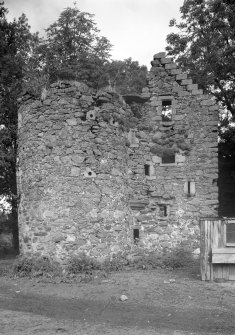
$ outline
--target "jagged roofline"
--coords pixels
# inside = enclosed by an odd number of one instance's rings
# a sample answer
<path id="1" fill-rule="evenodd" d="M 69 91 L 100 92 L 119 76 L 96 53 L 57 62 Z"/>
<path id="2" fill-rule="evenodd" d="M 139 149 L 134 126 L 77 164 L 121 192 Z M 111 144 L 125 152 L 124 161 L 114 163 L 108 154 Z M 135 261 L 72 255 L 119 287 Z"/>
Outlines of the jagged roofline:
<path id="1" fill-rule="evenodd" d="M 187 91 L 193 95 L 200 95 L 204 94 L 202 89 L 198 89 L 198 84 L 193 84 L 192 78 L 188 78 L 188 77 L 187 73 L 183 73 L 182 71 L 173 60 L 173 58 L 171 57 L 167 57 L 165 52 L 159 52 L 153 56 L 153 61 L 151 61 L 152 68 L 160 67 L 164 69 L 168 75 L 173 76 L 175 80 L 183 89 L 183 90 Z"/>

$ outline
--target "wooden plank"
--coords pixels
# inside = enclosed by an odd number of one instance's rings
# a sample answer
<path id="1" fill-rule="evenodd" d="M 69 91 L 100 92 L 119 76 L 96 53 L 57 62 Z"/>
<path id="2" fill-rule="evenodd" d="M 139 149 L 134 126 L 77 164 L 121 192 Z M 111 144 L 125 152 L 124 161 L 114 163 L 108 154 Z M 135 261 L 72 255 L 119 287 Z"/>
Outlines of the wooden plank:
<path id="1" fill-rule="evenodd" d="M 212 255 L 216 253 L 217 254 L 235 254 L 235 247 L 228 247 L 226 248 L 212 248 Z"/>
<path id="2" fill-rule="evenodd" d="M 205 262 L 205 220 L 200 220 L 200 266 L 201 276 L 201 280 L 205 281 L 205 267 L 206 269 Z"/>
<path id="3" fill-rule="evenodd" d="M 219 278 L 219 266 L 221 265 L 217 264 L 213 264 L 213 278 L 215 279 Z"/>
<path id="4" fill-rule="evenodd" d="M 229 273 L 230 265 L 228 264 L 223 264 L 223 279 L 228 280 L 229 280 Z"/>
<path id="5" fill-rule="evenodd" d="M 217 264 L 217 278 L 219 279 L 223 279 L 223 269 L 221 264 Z"/>
<path id="6" fill-rule="evenodd" d="M 218 248 L 218 243 L 220 230 L 221 226 L 221 221 L 219 220 L 214 221 L 216 220 L 210 222 L 211 226 L 211 248 Z"/>
<path id="7" fill-rule="evenodd" d="M 219 237 L 218 244 L 218 248 L 224 248 L 226 245 L 226 225 L 227 221 L 225 220 L 221 220 L 220 225 L 221 225 Z"/>
<path id="8" fill-rule="evenodd" d="M 212 263 L 215 264 L 213 263 L 222 264 L 235 264 L 235 254 L 225 253 L 227 254 L 218 253 L 216 253 L 212 255 Z"/>
<path id="9" fill-rule="evenodd" d="M 213 270 L 211 260 L 211 242 L 212 238 L 211 238 L 213 227 L 213 221 L 206 220 L 205 223 L 206 223 L 206 227 L 205 231 L 206 235 L 205 242 L 205 246 L 206 250 L 205 255 L 205 261 L 206 267 L 205 280 L 213 280 Z"/>
<path id="10" fill-rule="evenodd" d="M 230 264 L 229 267 L 229 280 L 235 280 L 235 265 L 234 264 Z"/>

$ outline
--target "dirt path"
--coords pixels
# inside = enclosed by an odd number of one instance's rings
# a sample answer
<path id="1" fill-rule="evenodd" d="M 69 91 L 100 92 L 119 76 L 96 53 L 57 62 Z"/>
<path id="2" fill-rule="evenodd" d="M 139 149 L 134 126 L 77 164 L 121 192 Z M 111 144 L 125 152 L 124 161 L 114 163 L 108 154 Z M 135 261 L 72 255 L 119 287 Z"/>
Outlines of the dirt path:
<path id="1" fill-rule="evenodd" d="M 108 278 L 100 279 L 87 283 L 43 283 L 35 280 L 0 278 L 0 334 L 56 334 L 60 333 L 89 335 L 96 334 L 136 334 L 175 335 L 207 335 L 211 334 L 230 335 L 235 335 L 235 283 L 203 283 L 196 277 L 191 277 L 183 272 L 173 272 L 160 270 L 144 271 L 130 270 L 122 272 L 112 273 Z M 123 293 L 128 297 L 128 301 L 122 302 L 118 299 Z"/>

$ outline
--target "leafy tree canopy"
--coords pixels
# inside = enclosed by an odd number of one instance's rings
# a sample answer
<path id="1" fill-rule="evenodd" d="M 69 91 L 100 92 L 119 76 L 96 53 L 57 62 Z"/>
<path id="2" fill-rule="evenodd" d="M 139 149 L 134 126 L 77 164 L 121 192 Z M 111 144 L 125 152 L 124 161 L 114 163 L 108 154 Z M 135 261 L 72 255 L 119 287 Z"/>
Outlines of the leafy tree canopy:
<path id="1" fill-rule="evenodd" d="M 26 16 L 22 15 L 19 19 L 12 22 L 8 22 L 6 17 L 7 11 L 2 1 L 0 4 L 0 195 L 5 196 L 11 205 L 12 209 L 13 225 L 12 227 L 15 249 L 18 249 L 18 240 L 17 236 L 18 232 L 17 223 L 17 197 L 16 174 L 16 161 L 17 139 L 17 99 L 21 92 L 25 74 L 27 71 L 27 65 L 32 49 L 38 38 L 36 34 L 31 34 Z"/>
<path id="2" fill-rule="evenodd" d="M 116 61 L 110 60 L 110 55 L 111 45 L 107 38 L 100 36 L 100 32 L 97 27 L 93 19 L 93 15 L 85 12 L 81 12 L 77 7 L 71 8 L 69 7 L 64 10 L 56 21 L 46 29 L 46 39 L 40 39 L 35 47 L 28 64 L 29 71 L 24 79 L 25 88 L 31 93 L 38 95 L 42 90 L 42 88 L 52 82 L 63 79 L 83 81 L 96 88 L 109 87 L 116 89 L 119 94 L 136 93 L 141 92 L 142 87 L 146 85 L 147 68 L 144 66 L 140 66 L 138 62 L 129 58 L 123 61 Z"/>
<path id="3" fill-rule="evenodd" d="M 1 180 L 0 187 L 0 194 L 4 194 L 12 199 L 16 196 L 15 167 L 16 153 L 17 123 L 17 99 L 22 89 L 24 75 L 27 71 L 27 63 L 32 49 L 32 45 L 37 41 L 37 35 L 30 34 L 30 27 L 24 14 L 17 20 L 16 19 L 12 22 L 8 22 L 6 16 L 8 10 L 4 7 L 4 3 L 0 3 L 0 136 L 0 176 Z"/>
<path id="4" fill-rule="evenodd" d="M 177 23 L 175 19 L 170 21 L 170 26 L 177 28 L 178 32 L 171 33 L 167 37 L 168 45 L 166 49 L 169 55 L 175 56 L 177 61 L 201 87 L 205 91 L 209 92 L 214 95 L 217 100 L 225 110 L 229 111 L 235 118 L 235 4 L 234 0 L 185 0 L 183 5 L 180 9 L 181 15 L 181 22 Z"/>
<path id="5" fill-rule="evenodd" d="M 103 71 L 103 67 L 110 57 L 110 53 L 111 45 L 107 38 L 100 36 L 92 15 L 85 12 L 81 12 L 77 7 L 72 8 L 66 8 L 60 15 L 57 21 L 55 22 L 46 29 L 46 39 L 42 40 L 36 50 L 34 57 L 38 62 L 37 68 L 42 69 L 49 78 L 49 83 L 61 79 L 65 79 L 82 80 L 94 86 L 98 86 L 98 81 Z"/>
<path id="6" fill-rule="evenodd" d="M 124 95 L 126 94 L 141 93 L 143 87 L 147 86 L 147 66 L 139 65 L 138 61 L 133 61 L 131 57 L 122 61 L 120 60 L 114 60 L 105 64 L 104 69 L 103 77 L 101 79 L 101 84 L 104 86 L 108 86 L 116 91 L 120 94 Z"/>

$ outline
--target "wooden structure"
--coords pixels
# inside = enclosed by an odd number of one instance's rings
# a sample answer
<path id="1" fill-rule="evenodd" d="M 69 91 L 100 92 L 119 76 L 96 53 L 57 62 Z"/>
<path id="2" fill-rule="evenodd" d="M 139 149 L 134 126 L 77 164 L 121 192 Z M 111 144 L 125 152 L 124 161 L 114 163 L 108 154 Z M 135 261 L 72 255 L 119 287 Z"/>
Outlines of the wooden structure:
<path id="1" fill-rule="evenodd" d="M 201 280 L 235 280 L 235 219 L 229 218 L 206 218 L 200 220 L 201 242 L 201 250 L 200 254 L 201 260 Z"/>

